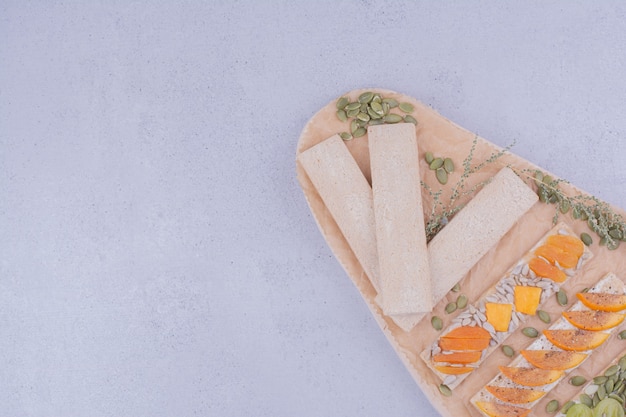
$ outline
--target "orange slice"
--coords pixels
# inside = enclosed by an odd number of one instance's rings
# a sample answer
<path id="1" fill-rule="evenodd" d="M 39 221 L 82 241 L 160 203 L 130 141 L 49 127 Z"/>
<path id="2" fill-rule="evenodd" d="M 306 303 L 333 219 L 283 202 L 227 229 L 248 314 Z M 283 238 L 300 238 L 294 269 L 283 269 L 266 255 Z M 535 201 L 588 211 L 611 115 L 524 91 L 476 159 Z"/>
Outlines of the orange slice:
<path id="1" fill-rule="evenodd" d="M 499 403 L 482 401 L 479 401 L 475 403 L 479 409 L 491 417 L 525 417 L 529 414 L 531 410 L 529 409 Z"/>
<path id="2" fill-rule="evenodd" d="M 472 372 L 475 368 L 464 366 L 459 367 L 449 366 L 441 366 L 437 365 L 436 364 L 435 369 L 441 373 L 449 375 L 458 375 L 467 373 Z"/>
<path id="3" fill-rule="evenodd" d="M 592 309 L 601 311 L 616 312 L 626 309 L 626 295 L 622 294 L 596 293 L 576 293 L 577 297 L 583 304 Z"/>
<path id="4" fill-rule="evenodd" d="M 532 365 L 540 369 L 553 370 L 566 370 L 577 366 L 588 356 L 587 354 L 568 351 L 538 350 L 522 350 L 521 353 L 524 358 Z"/>
<path id="5" fill-rule="evenodd" d="M 440 338 L 439 345 L 442 350 L 457 351 L 480 351 L 486 349 L 489 345 L 490 339 L 467 339 L 449 338 L 444 336 Z"/>
<path id="6" fill-rule="evenodd" d="M 609 335 L 608 333 L 592 331 L 577 329 L 575 330 L 544 330 L 544 334 L 549 341 L 557 347 L 567 351 L 574 351 L 578 352 L 582 351 L 591 350 L 596 348 L 606 341 Z"/>
<path id="7" fill-rule="evenodd" d="M 534 387 L 545 385 L 555 382 L 563 375 L 563 371 L 559 370 L 551 370 L 527 367 L 510 367 L 500 366 L 499 368 L 503 375 L 504 375 L 514 383 L 525 386 Z"/>
<path id="8" fill-rule="evenodd" d="M 485 388 L 495 397 L 500 400 L 508 403 L 519 404 L 530 403 L 535 401 L 542 397 L 545 393 L 544 391 L 532 390 L 534 389 L 519 388 L 503 387 L 487 385 Z"/>
<path id="9" fill-rule="evenodd" d="M 462 339 L 492 339 L 488 331 L 481 327 L 475 326 L 462 326 L 454 329 L 443 336 L 447 338 Z"/>
<path id="10" fill-rule="evenodd" d="M 576 266 L 578 262 L 579 257 L 567 252 L 559 247 L 551 245 L 543 245 L 535 250 L 535 255 L 540 256 L 544 258 L 553 264 L 556 262 L 563 268 L 572 268 Z"/>
<path id="11" fill-rule="evenodd" d="M 479 351 L 468 351 L 466 352 L 454 352 L 450 354 L 437 354 L 433 356 L 433 362 L 442 362 L 454 364 L 467 364 L 474 363 L 480 360 L 482 353 Z"/>
<path id="12" fill-rule="evenodd" d="M 567 275 L 561 270 L 557 267 L 544 260 L 544 259 L 535 257 L 530 260 L 528 264 L 530 269 L 534 272 L 537 276 L 554 280 L 554 281 L 559 283 L 563 282 L 567 279 Z"/>
<path id="13" fill-rule="evenodd" d="M 583 254 L 584 250 L 584 243 L 578 238 L 573 236 L 565 235 L 552 235 L 547 238 L 547 244 L 553 246 L 560 248 L 566 252 L 567 252 L 578 258 Z"/>
<path id="14" fill-rule="evenodd" d="M 574 311 L 564 312 L 563 315 L 571 324 L 583 330 L 598 331 L 610 329 L 617 326 L 623 322 L 626 315 L 613 312 L 597 311 L 591 311 L 588 310 L 584 311 Z"/>

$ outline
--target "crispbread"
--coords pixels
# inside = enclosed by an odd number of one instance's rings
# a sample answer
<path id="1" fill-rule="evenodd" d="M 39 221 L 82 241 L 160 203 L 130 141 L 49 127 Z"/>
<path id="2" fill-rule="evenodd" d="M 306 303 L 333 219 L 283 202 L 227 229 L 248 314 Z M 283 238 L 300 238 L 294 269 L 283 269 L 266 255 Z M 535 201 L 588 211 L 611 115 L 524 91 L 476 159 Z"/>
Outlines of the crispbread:
<path id="1" fill-rule="evenodd" d="M 379 282 L 383 311 L 390 316 L 429 312 L 432 308 L 432 299 L 429 260 L 424 224 L 420 180 L 418 150 L 415 127 L 412 123 L 373 125 L 368 130 L 374 211 L 376 226 L 376 242 L 379 258 Z"/>

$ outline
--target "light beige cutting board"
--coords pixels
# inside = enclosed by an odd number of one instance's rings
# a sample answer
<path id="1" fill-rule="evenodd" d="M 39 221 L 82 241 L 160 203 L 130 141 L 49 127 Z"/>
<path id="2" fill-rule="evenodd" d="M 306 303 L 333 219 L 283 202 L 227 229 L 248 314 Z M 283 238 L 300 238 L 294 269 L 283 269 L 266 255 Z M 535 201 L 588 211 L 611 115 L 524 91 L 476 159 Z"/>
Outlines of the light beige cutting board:
<path id="1" fill-rule="evenodd" d="M 512 361 L 498 349 L 492 354 L 455 390 L 452 398 L 443 397 L 438 390 L 440 381 L 420 358 L 420 353 L 439 336 L 429 323 L 433 314 L 444 318 L 444 329 L 459 312 L 448 315 L 443 310 L 448 301 L 454 301 L 459 293 L 449 293 L 411 332 L 404 332 L 385 316 L 375 302 L 376 293 L 333 219 L 301 166 L 296 163 L 297 176 L 311 210 L 320 230 L 336 257 L 362 296 L 382 330 L 416 382 L 437 410 L 445 417 L 482 416 L 468 400 L 498 373 L 498 365 L 506 365 Z M 476 141 L 472 166 L 481 163 L 500 150 L 497 146 L 464 129 L 413 98 L 385 89 L 354 90 L 344 95 L 355 101 L 363 91 L 374 91 L 386 97 L 413 104 L 416 110 L 411 114 L 417 119 L 416 132 L 418 140 L 421 179 L 434 191 L 442 190 L 441 199 L 447 202 L 453 185 L 459 180 L 463 161 Z M 461 282 L 461 292 L 467 295 L 471 303 L 492 285 L 538 241 L 553 225 L 555 206 L 539 202 L 486 254 Z M 595 242 L 590 248 L 594 256 L 578 275 L 567 281 L 564 287 L 570 297 L 570 305 L 575 301 L 575 292 L 592 285 L 608 272 L 615 272 L 622 280 L 626 275 L 626 243 L 612 252 L 598 245 L 598 237 L 590 232 Z M 335 99 L 313 116 L 305 126 L 297 144 L 297 154 L 335 134 L 349 130 L 349 125 L 337 119 Z M 577 373 L 593 376 L 606 367 L 626 345 L 626 341 L 613 338 L 594 351 L 591 358 L 578 368 Z M 466 189 L 491 177 L 503 167 L 509 165 L 518 172 L 528 169 L 541 169 L 525 160 L 510 153 L 469 177 Z M 457 166 L 445 187 L 440 185 L 424 160 L 424 154 L 428 150 L 436 156 L 450 156 Z M 345 142 L 367 179 L 371 181 L 369 164 L 368 135 Z M 564 381 L 539 402 L 531 415 L 548 415 L 543 411 L 548 400 L 555 398 L 564 403 L 579 390 Z M 506 342 L 518 351 L 529 345 L 531 341 L 517 330 Z M 589 232 L 585 222 L 573 219 L 568 213 L 558 219 L 569 225 L 576 233 Z M 425 221 L 428 220 L 433 204 L 432 196 L 422 189 Z M 560 314 L 564 309 L 551 298 L 543 308 L 554 316 Z M 573 186 L 562 184 L 561 188 L 571 195 L 585 193 Z M 541 330 L 547 326 L 534 317 L 526 323 Z M 614 208 L 622 216 L 626 215 L 622 209 Z M 567 158 L 567 152 L 563 151 L 563 158 Z M 464 201 L 471 199 L 469 195 L 464 197 Z M 522 141 L 517 147 L 525 146 Z"/>

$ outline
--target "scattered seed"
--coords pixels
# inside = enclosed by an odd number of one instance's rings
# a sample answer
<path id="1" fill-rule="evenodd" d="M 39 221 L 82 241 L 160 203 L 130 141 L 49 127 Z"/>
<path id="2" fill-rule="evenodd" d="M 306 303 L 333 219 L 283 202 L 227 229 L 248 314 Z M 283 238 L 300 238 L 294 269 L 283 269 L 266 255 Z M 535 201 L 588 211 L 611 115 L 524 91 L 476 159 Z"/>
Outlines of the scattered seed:
<path id="1" fill-rule="evenodd" d="M 361 104 L 362 103 L 357 102 L 353 102 L 348 104 L 343 109 L 347 111 L 360 110 Z"/>
<path id="2" fill-rule="evenodd" d="M 352 139 L 352 135 L 350 133 L 346 132 L 341 132 L 340 135 L 341 138 L 345 141 L 351 140 Z"/>
<path id="3" fill-rule="evenodd" d="M 451 302 L 447 304 L 445 308 L 445 312 L 448 314 L 450 314 L 457 310 L 457 305 L 455 302 Z"/>
<path id="4" fill-rule="evenodd" d="M 618 338 L 622 340 L 626 339 L 626 330 L 621 331 L 618 335 Z"/>
<path id="5" fill-rule="evenodd" d="M 443 185 L 445 185 L 448 181 L 448 175 L 445 169 L 440 168 L 436 170 L 436 177 L 439 182 Z"/>
<path id="6" fill-rule="evenodd" d="M 452 391 L 451 390 L 448 386 L 444 384 L 440 384 L 439 386 L 439 390 L 443 396 L 449 397 L 452 395 Z"/>
<path id="7" fill-rule="evenodd" d="M 600 385 L 597 390 L 596 395 L 597 395 L 599 400 L 603 400 L 606 396 L 607 395 L 607 391 L 604 385 Z"/>
<path id="8" fill-rule="evenodd" d="M 598 376 L 593 379 L 593 383 L 596 385 L 601 385 L 607 382 L 608 378 L 605 376 Z"/>
<path id="9" fill-rule="evenodd" d="M 610 393 L 613 392 L 615 386 L 615 382 L 611 379 L 609 379 L 604 385 L 606 393 Z"/>
<path id="10" fill-rule="evenodd" d="M 526 328 L 522 329 L 522 333 L 526 336 L 531 338 L 535 338 L 538 336 L 539 332 L 535 328 L 531 327 L 524 327 Z"/>
<path id="11" fill-rule="evenodd" d="M 443 322 L 442 319 L 437 316 L 433 316 L 431 320 L 431 324 L 434 329 L 438 331 L 442 330 L 443 326 Z"/>
<path id="12" fill-rule="evenodd" d="M 432 170 L 435 170 L 441 168 L 444 162 L 445 161 L 441 158 L 436 158 L 432 160 L 433 161 L 429 164 L 429 168 Z"/>
<path id="13" fill-rule="evenodd" d="M 604 376 L 609 377 L 610 377 L 616 374 L 620 370 L 620 366 L 616 364 L 610 367 L 605 371 Z"/>
<path id="14" fill-rule="evenodd" d="M 404 118 L 404 122 L 409 123 L 413 123 L 411 124 L 417 125 L 418 122 L 417 121 L 413 116 L 407 114 Z"/>
<path id="15" fill-rule="evenodd" d="M 372 100 L 374 95 L 373 92 L 365 92 L 361 94 L 358 99 L 359 103 L 363 104 L 367 104 L 368 103 Z"/>
<path id="16" fill-rule="evenodd" d="M 337 110 L 336 114 L 338 119 L 342 122 L 346 122 L 348 117 L 347 116 L 346 111 L 345 111 L 342 109 L 338 110 Z"/>
<path id="17" fill-rule="evenodd" d="M 557 301 L 559 305 L 563 306 L 567 305 L 568 301 L 568 299 L 567 295 L 564 290 L 560 289 L 559 290 L 556 295 Z"/>
<path id="18" fill-rule="evenodd" d="M 360 127 L 354 131 L 353 134 L 354 138 L 356 138 L 364 136 L 367 132 L 365 128 L 361 127 Z"/>
<path id="19" fill-rule="evenodd" d="M 593 242 L 593 240 L 589 234 L 583 232 L 582 234 L 581 232 L 580 238 L 586 246 L 590 246 Z"/>
<path id="20" fill-rule="evenodd" d="M 589 406 L 587 407 L 593 407 L 593 402 L 592 398 L 588 395 L 584 393 L 579 396 L 579 399 L 582 404 Z"/>
<path id="21" fill-rule="evenodd" d="M 547 324 L 549 324 L 551 321 L 550 315 L 547 312 L 543 310 L 539 310 L 538 309 L 537 314 L 541 321 Z"/>
<path id="22" fill-rule="evenodd" d="M 446 173 L 452 173 L 454 170 L 454 164 L 451 158 L 445 158 L 443 165 L 444 169 L 448 172 Z"/>
<path id="23" fill-rule="evenodd" d="M 456 304 L 458 309 L 463 309 L 467 306 L 468 300 L 468 298 L 464 295 L 462 294 L 457 297 Z"/>
<path id="24" fill-rule="evenodd" d="M 389 108 L 394 108 L 398 106 L 398 101 L 392 98 L 386 98 L 381 101 L 389 106 Z"/>
<path id="25" fill-rule="evenodd" d="M 513 357 L 515 353 L 514 349 L 510 346 L 508 345 L 503 345 L 502 348 L 503 353 L 508 357 Z"/>
<path id="26" fill-rule="evenodd" d="M 564 404 L 560 411 L 561 413 L 566 414 L 567 412 L 575 403 L 574 401 L 568 401 L 568 402 Z"/>
<path id="27" fill-rule="evenodd" d="M 349 102 L 348 98 L 346 97 L 342 97 L 337 100 L 336 105 L 337 109 L 341 110 L 344 109 Z"/>
<path id="28" fill-rule="evenodd" d="M 457 292 L 460 291 L 460 285 L 458 282 L 452 289 L 453 292 Z"/>
<path id="29" fill-rule="evenodd" d="M 621 358 L 620 359 L 618 363 L 619 366 L 623 371 L 626 370 L 626 355 Z"/>
<path id="30" fill-rule="evenodd" d="M 582 385 L 587 381 L 586 378 L 580 375 L 576 375 L 578 376 L 571 377 L 569 381 L 571 385 L 577 386 L 581 386 Z"/>
<path id="31" fill-rule="evenodd" d="M 545 409 L 547 413 L 552 413 L 556 412 L 559 407 L 559 403 L 558 400 L 550 400 L 552 401 L 548 402 Z"/>
<path id="32" fill-rule="evenodd" d="M 414 111 L 414 107 L 412 104 L 405 102 L 399 104 L 399 109 L 405 113 L 411 113 Z"/>
<path id="33" fill-rule="evenodd" d="M 403 120 L 402 116 L 395 114 L 389 114 L 385 116 L 384 115 L 383 120 L 386 122 L 384 123 L 388 123 L 392 124 L 401 122 Z"/>

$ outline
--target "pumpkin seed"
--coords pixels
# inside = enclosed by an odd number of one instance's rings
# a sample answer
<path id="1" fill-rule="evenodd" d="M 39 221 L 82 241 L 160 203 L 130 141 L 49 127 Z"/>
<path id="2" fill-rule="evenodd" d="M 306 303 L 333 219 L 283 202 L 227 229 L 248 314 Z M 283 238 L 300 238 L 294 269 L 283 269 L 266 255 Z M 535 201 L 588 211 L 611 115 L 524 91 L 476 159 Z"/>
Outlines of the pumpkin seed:
<path id="1" fill-rule="evenodd" d="M 392 98 L 386 98 L 381 101 L 389 106 L 389 108 L 394 108 L 398 106 L 398 101 Z"/>
<path id="2" fill-rule="evenodd" d="M 568 299 L 567 295 L 564 290 L 560 289 L 559 290 L 556 295 L 557 301 L 559 305 L 563 306 L 567 305 L 568 301 Z"/>
<path id="3" fill-rule="evenodd" d="M 622 340 L 626 339 L 626 330 L 621 331 L 618 335 L 618 338 Z"/>
<path id="4" fill-rule="evenodd" d="M 359 110 L 361 106 L 361 103 L 357 102 L 353 102 L 348 104 L 344 107 L 344 110 L 349 111 L 355 110 Z"/>
<path id="5" fill-rule="evenodd" d="M 571 377 L 569 381 L 571 385 L 577 386 L 581 386 L 582 385 L 586 382 L 586 378 L 580 375 L 576 375 L 578 376 Z"/>
<path id="6" fill-rule="evenodd" d="M 564 414 L 566 414 L 569 409 L 575 404 L 575 402 L 571 400 L 564 404 L 565 405 L 561 408 L 560 412 Z"/>
<path id="7" fill-rule="evenodd" d="M 372 100 L 374 96 L 373 92 L 365 92 L 361 94 L 358 99 L 359 103 L 368 103 Z"/>
<path id="8" fill-rule="evenodd" d="M 356 117 L 360 120 L 366 122 L 367 122 L 370 120 L 370 116 L 367 113 L 359 112 Z"/>
<path id="9" fill-rule="evenodd" d="M 598 395 L 598 398 L 601 400 L 605 398 L 607 394 L 607 391 L 604 385 L 600 385 L 597 390 L 596 395 Z"/>
<path id="10" fill-rule="evenodd" d="M 347 97 L 342 97 L 337 100 L 336 105 L 337 109 L 344 109 L 349 102 L 349 101 Z"/>
<path id="11" fill-rule="evenodd" d="M 376 102 L 372 102 L 370 105 L 371 110 L 377 114 L 381 116 L 384 114 L 383 106 L 380 103 Z"/>
<path id="12" fill-rule="evenodd" d="M 439 386 L 439 390 L 443 396 L 449 397 L 452 395 L 452 391 L 451 390 L 448 386 L 444 384 L 440 384 Z"/>
<path id="13" fill-rule="evenodd" d="M 341 138 L 345 141 L 351 140 L 352 139 L 352 135 L 350 133 L 346 132 L 341 132 L 340 135 Z"/>
<path id="14" fill-rule="evenodd" d="M 404 122 L 409 123 L 414 123 L 412 124 L 417 125 L 417 120 L 412 116 L 407 114 L 404 118 Z"/>
<path id="15" fill-rule="evenodd" d="M 591 397 L 585 393 L 582 393 L 579 397 L 580 402 L 583 404 L 588 406 L 589 407 L 593 407 L 593 401 Z"/>
<path id="16" fill-rule="evenodd" d="M 371 102 L 372 103 L 376 103 L 380 104 L 382 100 L 381 96 L 379 94 L 375 94 L 372 99 Z"/>
<path id="17" fill-rule="evenodd" d="M 388 114 L 382 119 L 386 122 L 384 123 L 388 123 L 392 124 L 401 122 L 403 120 L 402 116 L 395 114 Z"/>
<path id="18" fill-rule="evenodd" d="M 594 409 L 601 400 L 599 397 L 598 393 L 596 392 L 593 397 L 592 400 L 592 407 L 593 405 Z"/>
<path id="19" fill-rule="evenodd" d="M 457 292 L 460 291 L 460 285 L 458 282 L 452 289 L 453 292 Z"/>
<path id="20" fill-rule="evenodd" d="M 604 376 L 609 377 L 610 377 L 616 374 L 620 370 L 620 366 L 616 364 L 610 367 L 605 371 Z"/>
<path id="21" fill-rule="evenodd" d="M 580 238 L 586 246 L 590 246 L 593 242 L 593 241 L 590 235 L 586 233 L 582 233 L 580 236 Z"/>
<path id="22" fill-rule="evenodd" d="M 458 309 L 463 309 L 467 306 L 468 300 L 468 298 L 464 295 L 462 294 L 457 298 L 456 303 Z"/>
<path id="23" fill-rule="evenodd" d="M 539 310 L 538 309 L 537 314 L 541 321 L 547 324 L 549 324 L 551 321 L 550 315 L 547 312 L 543 310 Z"/>
<path id="24" fill-rule="evenodd" d="M 441 168 L 440 168 L 436 170 L 436 177 L 439 182 L 443 185 L 444 185 L 447 183 L 448 179 L 448 175 L 445 169 Z"/>
<path id="25" fill-rule="evenodd" d="M 622 370 L 626 370 L 626 356 L 624 356 L 619 360 L 618 364 L 619 366 Z"/>
<path id="26" fill-rule="evenodd" d="M 514 349 L 510 346 L 508 345 L 503 345 L 502 348 L 503 353 L 508 357 L 513 357 L 515 353 Z"/>
<path id="27" fill-rule="evenodd" d="M 447 304 L 445 308 L 445 312 L 448 314 L 450 314 L 457 310 L 457 305 L 455 302 L 451 302 Z"/>
<path id="28" fill-rule="evenodd" d="M 356 138 L 364 136 L 367 132 L 365 128 L 364 127 L 360 127 L 354 131 L 353 134 L 354 138 Z"/>
<path id="29" fill-rule="evenodd" d="M 558 400 L 550 400 L 552 401 L 548 402 L 545 409 L 547 413 L 552 413 L 556 412 L 559 407 L 559 403 Z"/>
<path id="30" fill-rule="evenodd" d="M 620 387 L 621 389 L 624 383 L 624 380 L 619 380 L 618 382 L 614 384 L 613 390 L 610 392 L 615 392 L 619 391 Z"/>
<path id="31" fill-rule="evenodd" d="M 360 109 L 358 108 L 356 109 L 354 109 L 350 110 L 346 109 L 346 115 L 351 118 L 351 117 L 355 117 L 360 111 Z"/>
<path id="32" fill-rule="evenodd" d="M 411 113 L 414 111 L 414 107 L 412 104 L 405 102 L 399 104 L 399 109 L 405 113 Z"/>
<path id="33" fill-rule="evenodd" d="M 338 119 L 342 122 L 346 122 L 347 120 L 347 116 L 346 112 L 342 109 L 338 110 L 337 109 L 336 115 Z"/>
<path id="34" fill-rule="evenodd" d="M 436 158 L 429 164 L 429 168 L 432 170 L 435 170 L 442 167 L 443 166 L 444 160 L 441 158 Z"/>
<path id="35" fill-rule="evenodd" d="M 381 118 L 375 119 L 377 118 L 373 118 L 369 123 L 370 126 L 383 124 L 384 122 Z"/>
<path id="36" fill-rule="evenodd" d="M 426 152 L 425 155 L 425 160 L 429 165 L 433 162 L 434 158 L 434 156 L 432 152 Z"/>
<path id="37" fill-rule="evenodd" d="M 604 385 L 606 393 L 610 393 L 613 392 L 615 384 L 615 382 L 611 379 L 609 379 Z"/>
<path id="38" fill-rule="evenodd" d="M 382 117 L 382 115 L 380 115 L 373 110 L 371 109 L 373 108 L 369 107 L 367 109 L 367 113 L 370 117 L 370 119 L 381 119 Z"/>
<path id="39" fill-rule="evenodd" d="M 593 379 L 593 383 L 596 385 L 601 385 L 607 382 L 608 378 L 604 376 L 598 376 Z"/>
<path id="40" fill-rule="evenodd" d="M 623 398 L 618 395 L 614 393 L 610 393 L 608 397 L 613 399 L 617 401 L 622 404 L 623 407 L 624 405 L 624 398 Z"/>
<path id="41" fill-rule="evenodd" d="M 433 316 L 431 320 L 431 324 L 434 329 L 438 331 L 442 330 L 443 326 L 443 322 L 442 319 L 437 316 Z"/>
<path id="42" fill-rule="evenodd" d="M 531 338 L 535 338 L 538 336 L 539 332 L 535 328 L 531 327 L 524 327 L 526 328 L 522 329 L 522 333 L 526 336 Z"/>
<path id="43" fill-rule="evenodd" d="M 443 166 L 447 173 L 452 173 L 454 170 L 454 164 L 451 158 L 445 158 L 444 163 L 443 161 Z"/>

